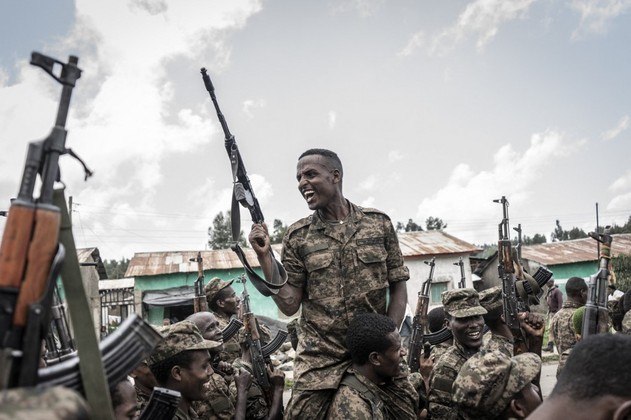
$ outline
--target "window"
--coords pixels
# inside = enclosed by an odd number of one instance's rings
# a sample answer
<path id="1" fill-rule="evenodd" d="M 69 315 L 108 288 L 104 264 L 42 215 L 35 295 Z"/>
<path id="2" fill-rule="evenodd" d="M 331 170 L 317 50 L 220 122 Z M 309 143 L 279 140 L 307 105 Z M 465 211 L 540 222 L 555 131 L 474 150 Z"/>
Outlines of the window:
<path id="1" fill-rule="evenodd" d="M 448 290 L 447 284 L 449 283 L 445 282 L 443 283 L 432 283 L 430 290 L 430 304 L 442 304 L 441 295 L 441 293 Z"/>

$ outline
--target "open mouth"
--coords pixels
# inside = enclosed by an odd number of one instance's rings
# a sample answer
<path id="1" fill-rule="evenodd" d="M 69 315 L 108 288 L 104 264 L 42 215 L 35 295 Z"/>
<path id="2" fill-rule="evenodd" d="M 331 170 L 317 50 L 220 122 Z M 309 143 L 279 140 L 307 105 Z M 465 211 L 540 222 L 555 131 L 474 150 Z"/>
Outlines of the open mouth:
<path id="1" fill-rule="evenodd" d="M 468 335 L 466 336 L 473 340 L 477 340 L 481 338 L 482 335 L 481 330 L 476 330 L 478 331 L 473 331 L 469 332 L 465 335 Z"/>
<path id="2" fill-rule="evenodd" d="M 303 195 L 307 203 L 311 203 L 314 199 L 315 195 L 315 192 L 312 190 L 308 190 L 303 192 Z"/>

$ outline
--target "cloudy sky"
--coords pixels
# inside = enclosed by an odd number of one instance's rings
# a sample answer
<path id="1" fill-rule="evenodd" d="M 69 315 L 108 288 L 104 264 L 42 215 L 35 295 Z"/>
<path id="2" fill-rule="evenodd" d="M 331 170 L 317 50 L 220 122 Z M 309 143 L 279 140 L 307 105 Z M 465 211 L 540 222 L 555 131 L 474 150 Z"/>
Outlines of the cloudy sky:
<path id="1" fill-rule="evenodd" d="M 295 186 L 296 157 L 311 146 L 335 149 L 345 165 L 345 195 L 353 202 L 387 211 L 394 221 L 424 221 L 429 215 L 444 218 L 450 233 L 474 243 L 494 242 L 502 209 L 490 200 L 507 195 L 513 224 L 521 223 L 525 234 L 551 233 L 556 218 L 567 228 L 578 226 L 590 231 L 595 226 L 594 203 L 600 203 L 602 223 L 623 223 L 631 213 L 630 117 L 631 113 L 631 0 L 488 0 L 464 1 L 372 0 L 306 1 L 274 0 L 177 1 L 155 0 L 1 1 L 0 32 L 0 194 L 6 206 L 16 194 L 28 141 L 45 137 L 53 123 L 61 87 L 42 71 L 27 64 L 33 49 L 66 61 L 69 54 L 78 55 L 83 74 L 73 95 L 67 143 L 93 168 L 96 175 L 84 183 L 80 166 L 67 156 L 61 160 L 63 178 L 74 201 L 75 236 L 78 246 L 97 246 L 104 258 L 118 258 L 142 251 L 203 249 L 213 216 L 230 206 L 231 176 L 222 133 L 198 70 L 207 66 L 224 113 L 237 140 L 267 220 L 280 219 L 288 224 L 310 213 Z"/>

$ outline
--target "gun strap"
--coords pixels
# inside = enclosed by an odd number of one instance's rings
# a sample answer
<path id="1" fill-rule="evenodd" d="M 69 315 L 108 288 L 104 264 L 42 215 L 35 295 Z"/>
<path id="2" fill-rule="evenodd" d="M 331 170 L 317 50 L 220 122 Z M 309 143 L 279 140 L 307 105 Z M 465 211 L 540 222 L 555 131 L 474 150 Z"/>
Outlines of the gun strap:
<path id="1" fill-rule="evenodd" d="M 435 345 L 440 344 L 447 341 L 453 337 L 451 330 L 446 327 L 441 328 L 443 329 L 433 333 L 424 334 L 423 338 L 423 342 L 429 342 L 432 346 Z"/>
<path id="2" fill-rule="evenodd" d="M 284 286 L 287 281 L 287 275 L 285 270 L 281 263 L 277 260 L 270 250 L 270 256 L 274 262 L 272 280 L 281 278 L 281 283 L 276 283 L 270 282 L 258 275 L 250 265 L 243 250 L 238 243 L 241 231 L 240 212 L 240 204 L 236 197 L 236 189 L 243 186 L 237 181 L 238 159 L 235 148 L 230 153 L 230 158 L 234 184 L 231 207 L 231 226 L 233 243 L 231 249 L 234 251 L 244 267 L 249 279 L 258 291 L 265 296 L 275 295 Z"/>
<path id="3" fill-rule="evenodd" d="M 93 418 L 105 420 L 114 418 L 108 385 L 104 374 L 104 370 L 97 338 L 95 333 L 92 315 L 82 278 L 72 231 L 72 228 L 65 199 L 64 189 L 55 189 L 52 202 L 61 210 L 60 242 L 65 246 L 67 254 L 61 272 L 62 280 L 74 331 L 79 355 L 79 364 L 83 386 L 87 400 L 92 410 Z"/>

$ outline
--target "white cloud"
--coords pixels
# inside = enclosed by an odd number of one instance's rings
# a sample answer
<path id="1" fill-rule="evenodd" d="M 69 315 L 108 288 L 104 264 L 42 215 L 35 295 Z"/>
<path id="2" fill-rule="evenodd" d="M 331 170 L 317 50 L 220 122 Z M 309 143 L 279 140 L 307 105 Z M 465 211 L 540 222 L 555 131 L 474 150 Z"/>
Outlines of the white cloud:
<path id="1" fill-rule="evenodd" d="M 425 43 L 425 36 L 423 31 L 419 31 L 412 35 L 412 36 L 408 41 L 404 48 L 396 54 L 401 57 L 406 57 L 411 55 L 418 49 L 423 47 Z"/>
<path id="2" fill-rule="evenodd" d="M 359 183 L 359 188 L 363 190 L 370 191 L 374 190 L 378 184 L 378 180 L 377 175 L 373 174 L 371 175 L 370 175 Z"/>
<path id="3" fill-rule="evenodd" d="M 373 16 L 385 2 L 385 0 L 336 0 L 331 8 L 332 13 L 337 14 L 355 11 L 362 17 L 366 17 Z"/>
<path id="4" fill-rule="evenodd" d="M 580 13 L 580 22 L 578 27 L 572 34 L 572 39 L 578 39 L 587 34 L 593 33 L 597 34 L 605 32 L 610 21 L 625 13 L 631 6 L 631 0 L 571 0 L 571 7 Z"/>
<path id="5" fill-rule="evenodd" d="M 610 129 L 606 131 L 601 134 L 601 138 L 604 140 L 611 140 L 617 137 L 617 136 L 628 128 L 630 119 L 628 115 L 624 115 L 619 121 L 615 127 Z"/>
<path id="6" fill-rule="evenodd" d="M 628 210 L 631 206 L 631 170 L 627 170 L 625 174 L 616 179 L 609 187 L 610 191 L 617 193 L 610 201 L 605 208 L 610 211 L 623 210 Z"/>
<path id="7" fill-rule="evenodd" d="M 398 150 L 393 150 L 388 153 L 388 159 L 389 163 L 394 163 L 400 161 L 404 159 L 404 155 Z"/>
<path id="8" fill-rule="evenodd" d="M 328 112 L 328 125 L 329 129 L 331 129 L 335 128 L 337 117 L 337 113 L 334 111 L 332 110 Z"/>
<path id="9" fill-rule="evenodd" d="M 263 99 L 254 100 L 252 99 L 248 99 L 243 102 L 243 104 L 242 109 L 245 115 L 249 118 L 254 118 L 254 115 L 253 110 L 262 108 L 266 105 L 266 101 Z"/>
<path id="10" fill-rule="evenodd" d="M 468 164 L 460 163 L 454 168 L 447 184 L 432 196 L 424 199 L 418 207 L 417 218 L 422 221 L 429 216 L 439 217 L 448 222 L 450 231 L 465 239 L 491 242 L 495 240 L 497 221 L 500 210 L 492 201 L 506 195 L 511 204 L 518 205 L 525 203 L 532 197 L 534 189 L 542 171 L 558 158 L 573 152 L 574 148 L 564 138 L 562 134 L 549 130 L 542 133 L 533 134 L 528 149 L 522 153 L 517 151 L 509 144 L 502 146 L 494 155 L 492 168 L 475 172 Z M 471 224 L 475 220 L 481 223 Z"/>
<path id="11" fill-rule="evenodd" d="M 370 196 L 363 200 L 360 204 L 361 207 L 366 207 L 370 208 L 374 207 L 375 203 L 375 198 L 372 196 Z"/>
<path id="12" fill-rule="evenodd" d="M 628 170 L 625 174 L 617 179 L 610 185 L 609 190 L 614 191 L 619 191 L 627 189 L 631 189 L 631 170 Z"/>
<path id="13" fill-rule="evenodd" d="M 477 37 L 476 48 L 480 51 L 496 36 L 501 26 L 507 22 L 525 17 L 529 8 L 535 0 L 476 0 L 466 6 L 465 10 L 458 16 L 456 23 L 441 32 L 433 38 L 430 47 L 430 54 L 444 54 L 460 42 L 473 37 Z"/>

